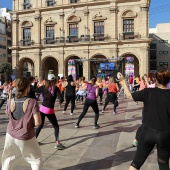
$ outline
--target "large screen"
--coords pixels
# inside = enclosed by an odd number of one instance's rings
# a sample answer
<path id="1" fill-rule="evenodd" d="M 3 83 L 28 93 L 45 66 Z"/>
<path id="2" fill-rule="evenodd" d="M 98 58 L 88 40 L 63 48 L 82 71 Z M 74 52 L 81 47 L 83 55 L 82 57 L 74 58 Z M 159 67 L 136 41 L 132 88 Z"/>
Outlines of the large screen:
<path id="1" fill-rule="evenodd" d="M 100 63 L 100 69 L 103 70 L 114 70 L 114 63 Z"/>

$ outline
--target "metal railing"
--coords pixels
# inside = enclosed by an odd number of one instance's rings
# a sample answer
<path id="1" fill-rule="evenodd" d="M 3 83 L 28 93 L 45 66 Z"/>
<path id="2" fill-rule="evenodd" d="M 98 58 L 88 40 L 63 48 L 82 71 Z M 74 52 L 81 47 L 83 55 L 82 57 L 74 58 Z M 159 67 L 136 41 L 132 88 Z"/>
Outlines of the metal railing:
<path id="1" fill-rule="evenodd" d="M 141 35 L 138 33 L 131 32 L 127 32 L 125 33 L 119 34 L 119 40 L 126 40 L 133 39 L 137 39 L 141 38 Z"/>
<path id="2" fill-rule="evenodd" d="M 30 39 L 24 39 L 19 41 L 19 46 L 29 46 L 34 45 L 34 41 Z"/>
<path id="3" fill-rule="evenodd" d="M 30 9 L 31 8 L 31 4 L 29 3 L 24 3 L 22 5 L 24 10 L 25 9 Z"/>
<path id="4" fill-rule="evenodd" d="M 46 0 L 46 6 L 54 6 L 57 2 L 58 1 L 52 0 Z"/>
<path id="5" fill-rule="evenodd" d="M 81 0 L 69 0 L 69 3 L 77 3 Z"/>
<path id="6" fill-rule="evenodd" d="M 90 35 L 72 36 L 62 37 L 64 36 L 60 37 L 50 38 L 46 38 L 42 39 L 42 44 L 53 44 L 68 43 L 77 43 L 90 42 L 97 41 L 95 42 L 100 41 L 108 41 L 112 39 L 107 35 L 103 34 L 93 34 L 92 36 Z"/>
<path id="7" fill-rule="evenodd" d="M 56 41 L 55 37 L 47 37 L 42 40 L 44 44 L 55 44 L 56 42 Z"/>

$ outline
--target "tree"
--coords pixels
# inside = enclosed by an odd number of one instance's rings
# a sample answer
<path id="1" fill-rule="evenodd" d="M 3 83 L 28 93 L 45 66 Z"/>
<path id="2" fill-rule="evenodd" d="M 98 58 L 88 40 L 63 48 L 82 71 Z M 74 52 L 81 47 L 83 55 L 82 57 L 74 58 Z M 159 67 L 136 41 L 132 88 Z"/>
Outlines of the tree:
<path id="1" fill-rule="evenodd" d="M 0 65 L 0 72 L 5 74 L 5 76 L 10 76 L 12 72 L 12 65 L 10 63 L 6 62 L 2 63 Z"/>

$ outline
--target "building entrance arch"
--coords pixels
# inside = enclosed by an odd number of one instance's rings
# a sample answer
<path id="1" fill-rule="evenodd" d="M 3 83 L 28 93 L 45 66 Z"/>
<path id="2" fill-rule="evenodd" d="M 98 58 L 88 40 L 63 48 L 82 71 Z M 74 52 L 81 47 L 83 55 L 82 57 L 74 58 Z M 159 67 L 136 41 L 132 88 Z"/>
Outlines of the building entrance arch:
<path id="1" fill-rule="evenodd" d="M 120 57 L 122 57 L 122 61 L 120 66 L 120 70 L 124 75 L 128 77 L 132 75 L 133 76 L 138 76 L 139 74 L 139 61 L 137 57 L 135 55 L 131 54 L 125 54 Z"/>
<path id="2" fill-rule="evenodd" d="M 57 78 L 58 74 L 58 61 L 53 57 L 50 56 L 45 58 L 42 60 L 42 67 L 41 74 L 43 78 L 47 78 L 48 76 L 48 74 L 49 70 L 53 70 L 53 72 Z"/>
<path id="3" fill-rule="evenodd" d="M 80 57 L 76 56 L 69 56 L 65 61 L 65 74 L 66 76 L 71 75 L 72 75 L 74 79 L 79 78 L 77 77 L 82 77 L 83 75 L 83 63 Z"/>
<path id="4" fill-rule="evenodd" d="M 34 66 L 34 62 L 29 58 L 23 58 L 19 61 L 18 68 L 18 72 L 15 74 L 17 74 L 16 77 L 21 76 L 27 75 L 28 74 L 32 76 L 36 76 L 34 75 L 35 73 Z"/>
<path id="5" fill-rule="evenodd" d="M 105 76 L 105 74 L 109 73 L 107 74 L 111 74 L 109 72 L 108 65 L 103 64 L 106 68 L 107 69 L 103 68 L 105 69 L 101 69 L 101 64 L 104 63 L 109 63 L 109 61 L 104 55 L 98 54 L 94 56 L 90 59 L 90 78 L 98 76 Z"/>

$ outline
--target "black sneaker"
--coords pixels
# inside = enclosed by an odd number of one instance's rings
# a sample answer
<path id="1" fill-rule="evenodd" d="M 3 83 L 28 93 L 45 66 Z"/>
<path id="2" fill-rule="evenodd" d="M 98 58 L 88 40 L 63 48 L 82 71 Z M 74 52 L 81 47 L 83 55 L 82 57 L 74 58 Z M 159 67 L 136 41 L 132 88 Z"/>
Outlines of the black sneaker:
<path id="1" fill-rule="evenodd" d="M 101 127 L 98 125 L 96 125 L 92 128 L 95 129 L 99 129 Z"/>
<path id="2" fill-rule="evenodd" d="M 75 128 L 79 128 L 79 126 L 76 122 L 75 127 Z"/>
<path id="3" fill-rule="evenodd" d="M 64 146 L 60 143 L 56 145 L 55 147 L 56 148 L 54 149 L 63 150 L 67 147 Z"/>

